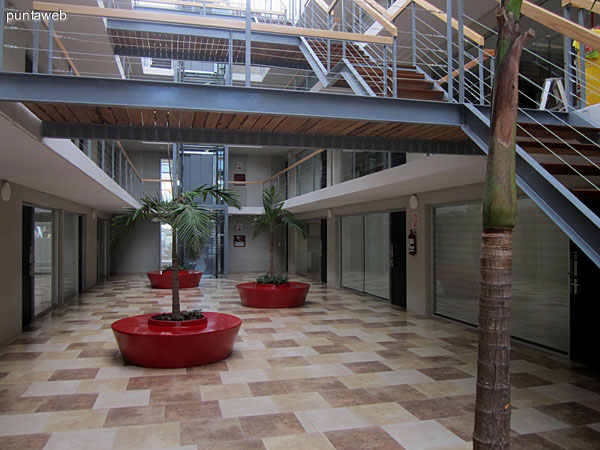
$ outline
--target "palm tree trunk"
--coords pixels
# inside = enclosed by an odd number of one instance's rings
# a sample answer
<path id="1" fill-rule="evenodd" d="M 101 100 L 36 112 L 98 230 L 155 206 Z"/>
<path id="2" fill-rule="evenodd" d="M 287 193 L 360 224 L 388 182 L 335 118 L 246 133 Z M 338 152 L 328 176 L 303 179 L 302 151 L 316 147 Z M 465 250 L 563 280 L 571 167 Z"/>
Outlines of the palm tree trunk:
<path id="1" fill-rule="evenodd" d="M 274 265 L 274 234 L 272 231 L 270 234 L 270 260 L 269 271 L 271 276 L 273 276 L 275 272 Z"/>
<path id="2" fill-rule="evenodd" d="M 177 250 L 177 244 L 176 233 L 174 229 L 172 229 L 172 271 L 173 269 L 172 278 L 172 318 L 174 319 L 179 318 L 180 314 L 179 284 L 179 266 Z"/>
<path id="3" fill-rule="evenodd" d="M 512 265 L 512 229 L 515 223 L 516 215 L 515 151 L 516 143 L 516 124 L 518 108 L 518 79 L 519 63 L 524 43 L 534 34 L 532 30 L 520 36 L 518 23 L 522 0 L 502 0 L 501 8 L 497 12 L 499 36 L 496 51 L 497 73 L 494 84 L 492 106 L 489 149 L 483 218 L 482 250 L 480 263 L 481 285 L 479 304 L 479 336 L 475 417 L 473 440 L 473 449 L 508 449 L 510 442 L 510 380 L 509 376 L 510 346 L 511 269 Z"/>

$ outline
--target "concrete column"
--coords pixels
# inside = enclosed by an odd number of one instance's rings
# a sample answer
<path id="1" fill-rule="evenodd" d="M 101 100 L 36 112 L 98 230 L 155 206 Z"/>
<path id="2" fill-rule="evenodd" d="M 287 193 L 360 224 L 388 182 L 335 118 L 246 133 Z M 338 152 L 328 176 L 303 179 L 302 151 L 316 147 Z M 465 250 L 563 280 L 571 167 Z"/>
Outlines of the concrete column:
<path id="1" fill-rule="evenodd" d="M 294 228 L 288 227 L 288 246 L 287 250 L 288 266 L 288 274 L 292 275 L 296 275 L 296 265 L 295 261 L 296 253 L 296 240 L 297 232 Z"/>
<path id="2" fill-rule="evenodd" d="M 340 288 L 339 263 L 339 256 L 339 218 L 332 213 L 332 217 L 327 217 L 327 285 L 336 288 Z"/>
<path id="3" fill-rule="evenodd" d="M 341 177 L 342 150 L 328 150 L 328 168 L 327 185 L 328 187 L 332 185 L 339 184 Z"/>
<path id="4" fill-rule="evenodd" d="M 56 227 L 57 247 L 56 264 L 57 300 L 57 304 L 59 308 L 63 306 L 65 297 L 64 292 L 64 236 L 65 211 L 61 209 L 56 212 Z"/>
<path id="5" fill-rule="evenodd" d="M 412 256 L 408 254 L 408 246 L 407 244 L 406 265 L 407 289 L 407 309 L 408 311 L 427 316 L 431 316 L 433 312 L 431 290 L 431 272 L 430 267 L 432 260 L 431 253 L 433 248 L 432 241 L 432 232 L 430 216 L 430 209 L 421 199 L 416 210 L 407 207 L 406 223 L 407 235 L 404 239 L 408 239 L 408 234 L 411 228 L 416 235 L 417 254 Z M 418 213 L 418 226 L 415 230 L 413 226 L 413 212 Z"/>

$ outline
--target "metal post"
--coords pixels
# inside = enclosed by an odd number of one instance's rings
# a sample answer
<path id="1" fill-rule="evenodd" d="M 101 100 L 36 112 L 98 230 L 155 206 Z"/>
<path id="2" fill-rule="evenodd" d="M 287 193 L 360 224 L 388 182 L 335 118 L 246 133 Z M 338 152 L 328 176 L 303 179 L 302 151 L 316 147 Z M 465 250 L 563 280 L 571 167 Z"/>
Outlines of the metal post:
<path id="1" fill-rule="evenodd" d="M 352 4 L 352 32 L 355 33 L 356 33 L 356 4 L 354 1 Z"/>
<path id="2" fill-rule="evenodd" d="M 494 82 L 495 70 L 495 56 L 490 56 L 490 82 L 490 86 L 493 86 Z"/>
<path id="3" fill-rule="evenodd" d="M 87 142 L 87 154 L 88 158 L 92 159 L 91 152 L 91 148 L 92 142 L 93 141 L 89 140 Z"/>
<path id="4" fill-rule="evenodd" d="M 105 168 L 105 142 L 103 139 L 101 142 L 101 168 L 104 172 Z"/>
<path id="5" fill-rule="evenodd" d="M 384 97 L 387 97 L 387 47 L 385 44 L 383 47 L 383 85 Z"/>
<path id="6" fill-rule="evenodd" d="M 246 14 L 245 41 L 245 86 L 250 88 L 251 84 L 251 0 L 246 0 Z"/>
<path id="7" fill-rule="evenodd" d="M 416 68 L 416 13 L 415 6 L 414 2 L 411 2 L 411 10 L 412 28 L 411 32 L 412 44 L 412 63 Z"/>
<path id="8" fill-rule="evenodd" d="M 177 144 L 172 144 L 172 171 L 173 193 L 173 198 L 177 197 L 178 193 L 178 173 L 179 157 L 177 148 Z"/>
<path id="9" fill-rule="evenodd" d="M 125 177 L 124 188 L 127 192 L 128 188 L 128 163 L 126 159 L 125 164 Z"/>
<path id="10" fill-rule="evenodd" d="M 122 150 L 119 150 L 119 185 L 122 186 Z"/>
<path id="11" fill-rule="evenodd" d="M 39 21 L 33 21 L 33 50 L 32 73 L 38 73 L 39 67 Z M 4 0 L 0 0 L 1 3 Z"/>
<path id="12" fill-rule="evenodd" d="M 459 76 L 459 102 L 464 104 L 465 98 L 465 84 L 464 61 L 464 0 L 458 0 L 457 8 L 458 20 L 458 54 Z"/>
<path id="13" fill-rule="evenodd" d="M 339 31 L 346 31 L 346 23 L 345 4 L 345 0 L 341 0 L 341 30 Z M 346 41 L 342 41 L 342 57 L 345 58 L 346 56 Z"/>
<path id="14" fill-rule="evenodd" d="M 567 99 L 567 113 L 571 110 L 573 105 L 571 77 L 572 73 L 572 53 L 571 55 L 572 40 L 566 35 L 563 36 L 564 42 L 564 59 L 565 77 L 565 81 L 564 86 Z M 564 10 L 564 16 L 566 20 L 571 21 L 570 7 L 565 5 Z"/>
<path id="15" fill-rule="evenodd" d="M 311 1 L 311 27 L 314 28 L 315 28 L 314 20 L 315 22 L 314 15 L 314 1 L 315 0 Z"/>
<path id="16" fill-rule="evenodd" d="M 115 141 L 112 141 L 111 148 L 112 146 L 111 153 L 111 177 L 114 181 L 114 175 L 115 157 Z"/>
<path id="17" fill-rule="evenodd" d="M 483 46 L 479 44 L 478 48 L 479 72 L 478 70 L 479 84 L 479 101 L 482 106 L 485 101 L 484 73 L 484 63 Z"/>
<path id="18" fill-rule="evenodd" d="M 229 65 L 228 76 L 228 85 L 233 85 L 233 45 L 232 32 L 230 29 L 229 33 L 228 48 L 228 61 Z"/>
<path id="19" fill-rule="evenodd" d="M 53 69 L 53 65 L 52 61 L 53 57 L 53 21 L 51 17 L 50 17 L 48 21 L 48 68 L 47 72 L 48 74 L 52 74 Z"/>
<path id="20" fill-rule="evenodd" d="M 448 93 L 448 98 L 449 102 L 453 102 L 453 79 L 452 75 L 453 69 L 453 59 L 452 36 L 452 0 L 446 0 L 447 16 L 447 69 L 448 81 L 447 85 Z"/>
<path id="21" fill-rule="evenodd" d="M 3 69 L 3 56 L 4 38 L 5 16 L 5 0 L 0 0 L 0 73 Z"/>
<path id="22" fill-rule="evenodd" d="M 585 48 L 584 44 L 580 43 L 579 55 L 578 59 L 579 63 L 579 69 L 580 91 L 580 108 L 585 108 L 587 105 L 586 68 Z M 584 15 L 584 9 L 579 8 L 578 13 L 578 23 L 583 27 L 585 26 Z"/>
<path id="23" fill-rule="evenodd" d="M 393 50 L 392 61 L 393 67 L 392 66 L 393 87 L 393 97 L 397 99 L 397 38 L 395 35 L 393 38 Z"/>

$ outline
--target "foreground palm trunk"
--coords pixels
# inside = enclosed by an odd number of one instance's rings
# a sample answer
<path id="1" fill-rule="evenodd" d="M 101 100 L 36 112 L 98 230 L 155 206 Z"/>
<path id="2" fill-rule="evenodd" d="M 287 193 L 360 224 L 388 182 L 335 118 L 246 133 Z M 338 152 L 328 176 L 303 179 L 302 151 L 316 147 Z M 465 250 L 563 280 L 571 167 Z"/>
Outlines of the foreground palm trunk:
<path id="1" fill-rule="evenodd" d="M 524 43 L 534 34 L 531 30 L 521 36 L 519 30 L 519 17 L 522 0 L 503 0 L 501 7 L 497 12 L 499 36 L 496 51 L 497 73 L 494 84 L 493 93 L 489 150 L 483 218 L 481 265 L 481 285 L 479 307 L 479 337 L 475 421 L 473 449 L 505 449 L 509 447 L 510 424 L 510 380 L 509 376 L 510 342 L 511 273 L 512 263 L 512 229 L 515 223 L 516 211 L 515 154 L 519 63 Z"/>

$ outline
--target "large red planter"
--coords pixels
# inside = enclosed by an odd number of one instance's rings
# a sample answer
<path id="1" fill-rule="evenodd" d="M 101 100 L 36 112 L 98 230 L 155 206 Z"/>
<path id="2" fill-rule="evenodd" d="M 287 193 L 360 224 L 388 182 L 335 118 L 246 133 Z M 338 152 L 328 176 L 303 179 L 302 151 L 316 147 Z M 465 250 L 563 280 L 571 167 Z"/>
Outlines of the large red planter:
<path id="1" fill-rule="evenodd" d="M 310 286 L 309 284 L 300 282 L 289 282 L 281 285 L 261 284 L 254 282 L 237 284 L 237 289 L 240 295 L 241 301 L 244 306 L 259 308 L 286 308 L 302 306 L 305 302 Z"/>
<path id="2" fill-rule="evenodd" d="M 172 278 L 173 272 L 169 270 L 163 271 L 151 271 L 146 273 L 150 281 L 152 288 L 167 289 L 172 289 Z M 198 286 L 203 273 L 202 271 L 180 270 L 179 273 L 179 288 L 192 288 Z"/>
<path id="3" fill-rule="evenodd" d="M 123 318 L 113 323 L 112 328 L 119 348 L 125 360 L 132 364 L 145 367 L 160 368 L 179 368 L 190 367 L 212 363 L 226 358 L 231 352 L 242 322 L 240 318 L 227 314 L 212 312 L 202 312 L 206 319 L 202 319 L 178 322 L 149 320 L 153 316 L 158 314 L 147 314 Z"/>

